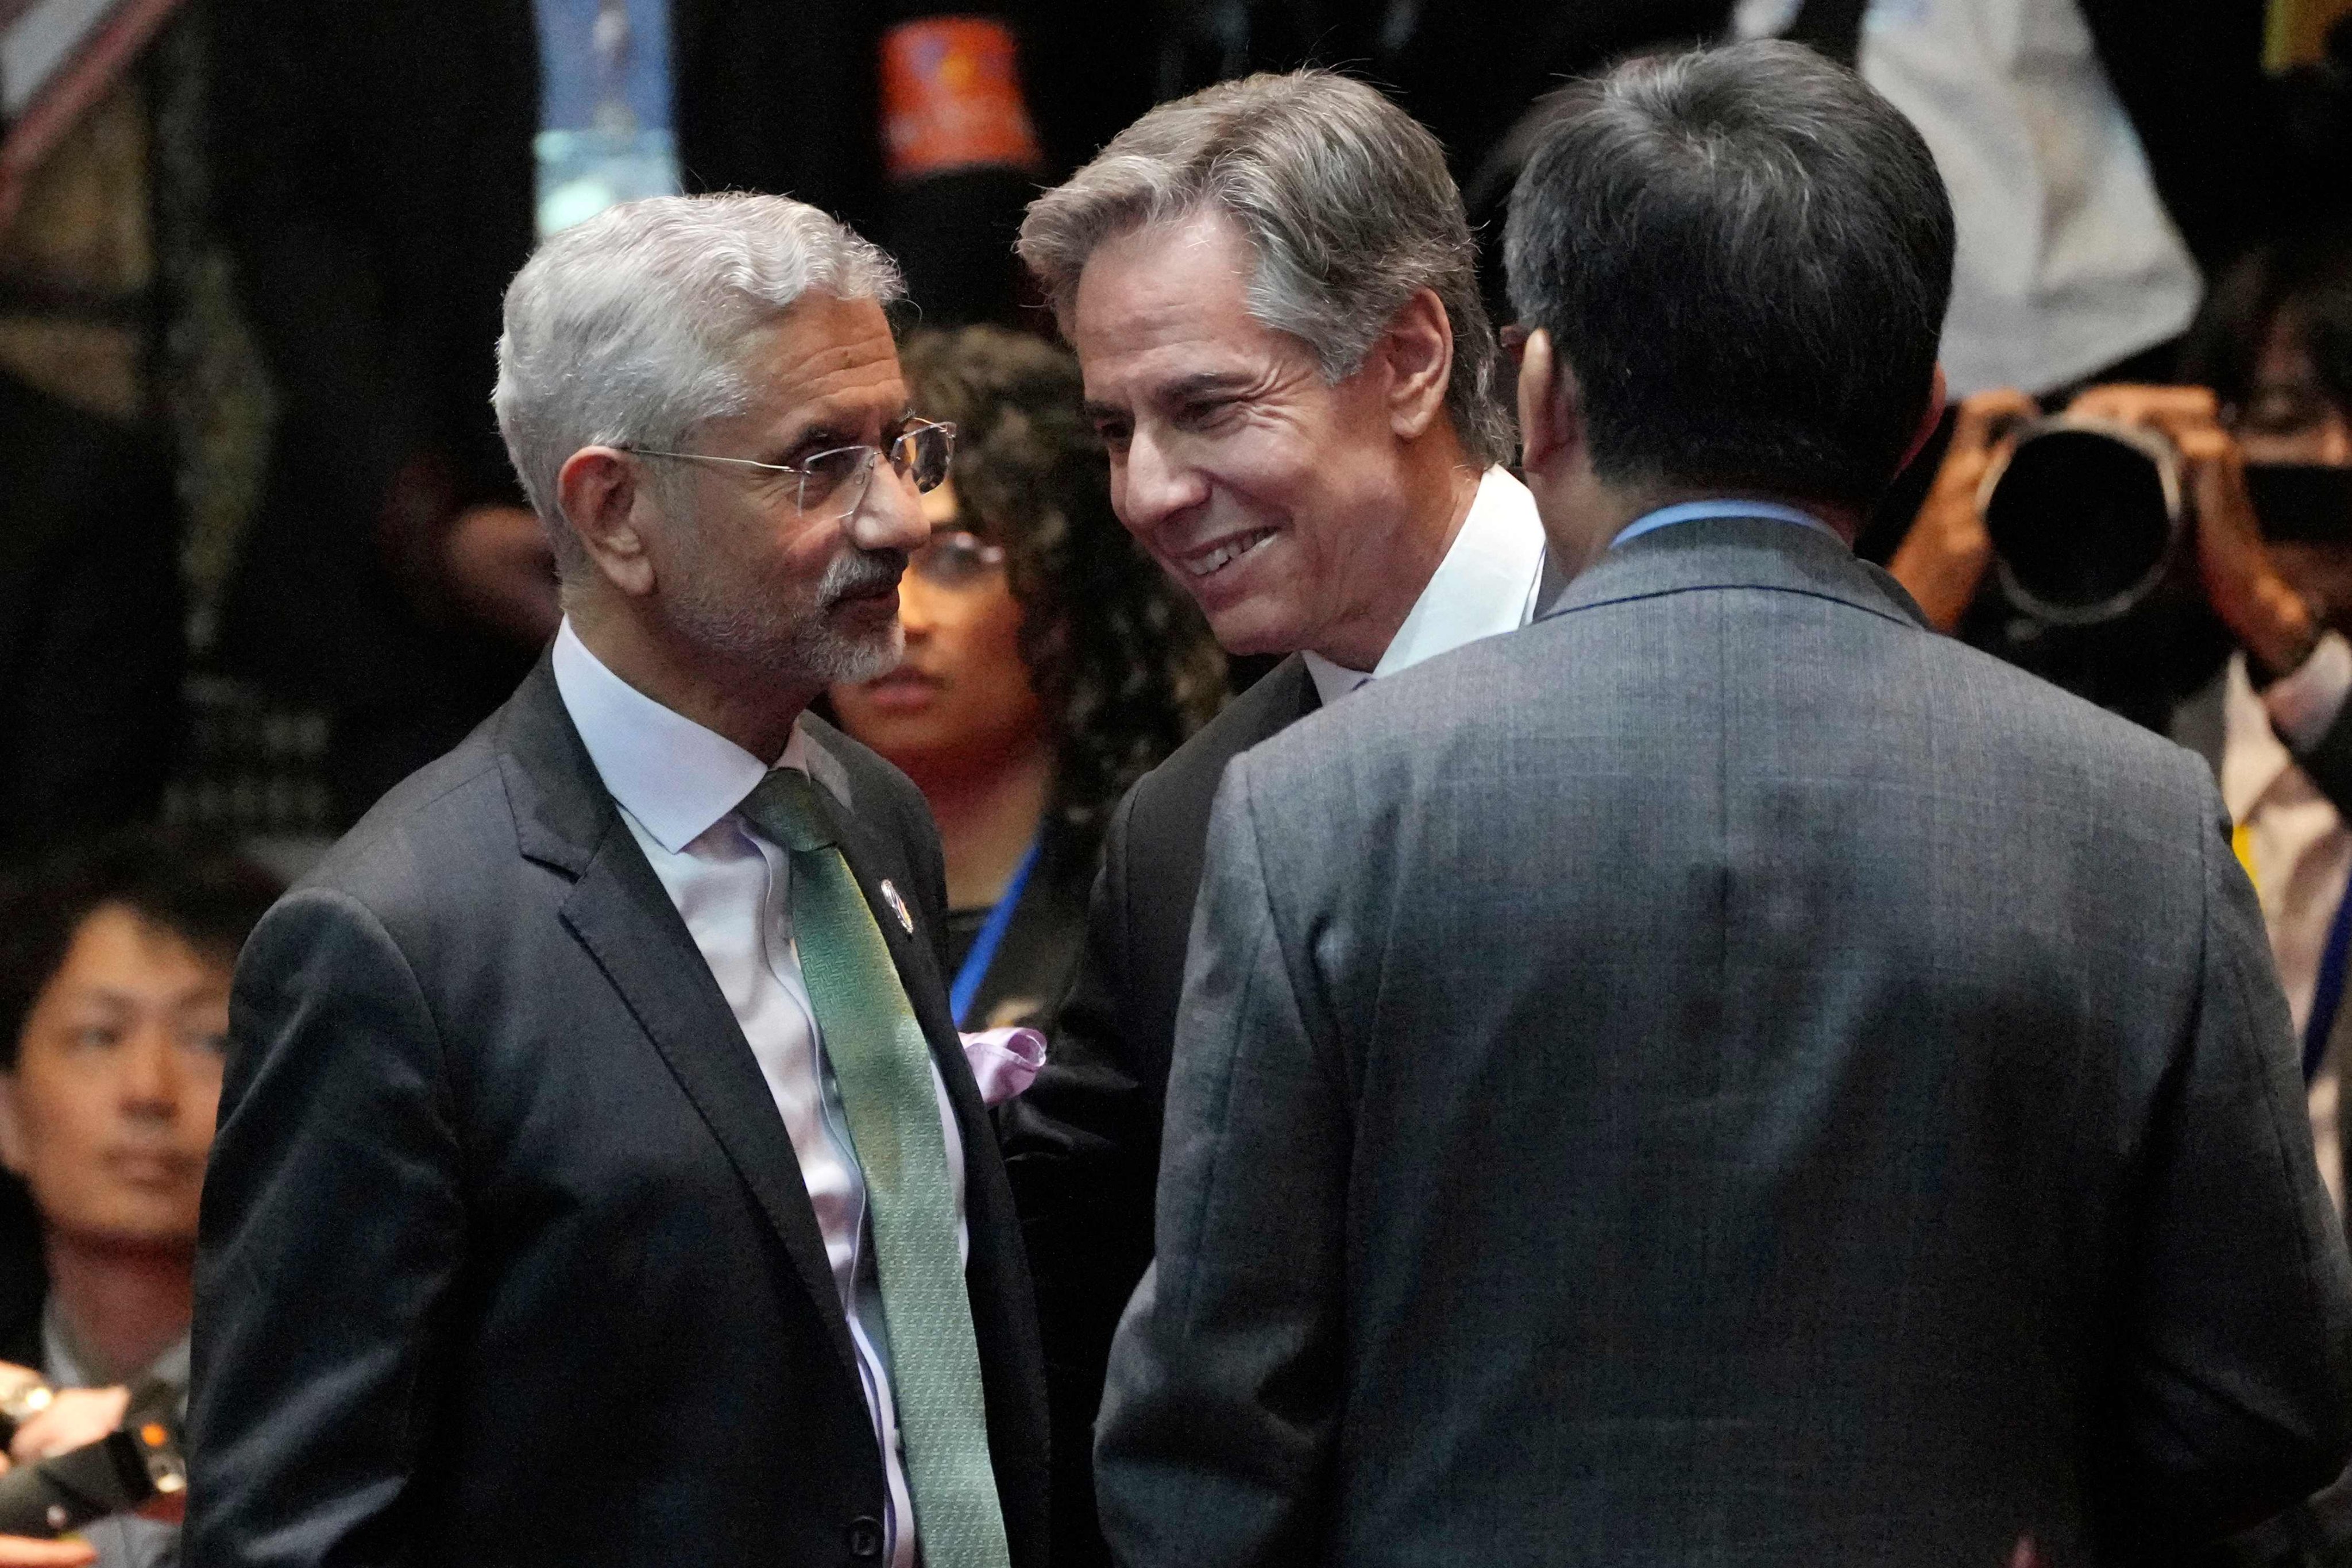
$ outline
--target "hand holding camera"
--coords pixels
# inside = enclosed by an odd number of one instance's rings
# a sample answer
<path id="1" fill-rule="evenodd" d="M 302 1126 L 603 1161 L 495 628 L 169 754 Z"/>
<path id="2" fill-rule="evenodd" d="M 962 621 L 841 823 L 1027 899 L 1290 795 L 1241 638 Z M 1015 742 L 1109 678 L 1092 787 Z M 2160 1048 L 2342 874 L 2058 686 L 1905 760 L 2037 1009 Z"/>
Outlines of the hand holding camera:
<path id="1" fill-rule="evenodd" d="M 1990 563 L 1993 546 L 1979 508 L 1979 493 L 1989 470 L 2007 455 L 2018 426 L 2040 415 L 2039 406 L 2027 395 L 2010 389 L 1997 389 L 1969 395 L 1957 407 L 1952 440 L 1917 518 L 1889 565 L 1894 574 L 1905 584 L 1936 628 L 1948 632 L 1957 627 Z"/>
<path id="2" fill-rule="evenodd" d="M 2178 459 L 2179 487 L 2190 502 L 2199 579 L 2208 601 L 2263 673 L 2274 678 L 2299 667 L 2318 639 L 2322 623 L 2313 608 L 2278 570 L 2265 544 L 2242 449 L 2221 424 L 2213 393 L 2200 387 L 2119 384 L 2092 388 L 2069 405 L 2069 418 L 2104 421 L 2163 436 Z"/>
<path id="3" fill-rule="evenodd" d="M 2212 393 L 2202 387 L 2116 384 L 2084 391 L 2061 414 L 2042 417 L 2034 400 L 2010 389 L 1974 394 L 1958 407 L 1950 445 L 1914 525 L 1889 565 L 1939 630 L 1956 629 L 1988 570 L 1998 573 L 2008 605 L 2044 626 L 2092 627 L 2122 622 L 2147 605 L 2201 598 L 2252 662 L 2258 682 L 2298 668 L 2316 644 L 2325 624 L 2316 580 L 2352 539 L 2352 468 L 2305 463 L 2250 463 Z"/>
<path id="4" fill-rule="evenodd" d="M 124 1387 L 56 1390 L 31 1369 L 0 1362 L 0 1435 L 7 1443 L 9 1458 L 0 1461 L 0 1568 L 18 1563 L 69 1563 L 89 1561 L 73 1543 L 58 1543 L 66 1554 L 30 1552 L 37 1535 L 58 1535 L 98 1518 L 161 1505 L 176 1508 L 184 1495 L 185 1473 L 178 1446 L 179 1389 L 158 1381 L 137 1392 Z"/>

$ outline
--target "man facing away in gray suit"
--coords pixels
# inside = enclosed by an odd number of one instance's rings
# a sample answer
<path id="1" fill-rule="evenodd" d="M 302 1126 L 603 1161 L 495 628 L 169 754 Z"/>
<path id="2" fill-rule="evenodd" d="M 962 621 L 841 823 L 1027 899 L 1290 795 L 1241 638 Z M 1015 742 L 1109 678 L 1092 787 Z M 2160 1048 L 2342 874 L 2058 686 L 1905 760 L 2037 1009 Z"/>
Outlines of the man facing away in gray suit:
<path id="1" fill-rule="evenodd" d="M 1517 187 L 1506 255 L 1526 341 L 1519 393 L 1527 468 L 1554 551 L 1585 572 L 1535 626 L 1433 659 L 1291 727 L 1234 760 L 1218 795 L 1170 1086 L 1154 1267 L 1118 1331 L 1097 1456 L 1106 1530 L 1128 1564 L 1995 1564 L 2165 1559 L 2267 1514 L 2334 1476 L 2352 1444 L 2352 1270 L 2317 1181 L 2284 1006 L 2210 773 L 2189 754 L 1926 629 L 1899 587 L 1851 555 L 1847 541 L 1928 416 L 1954 242 L 1948 200 L 1916 132 L 1855 77 L 1794 46 L 1769 44 L 1633 63 L 1577 89 Z"/>

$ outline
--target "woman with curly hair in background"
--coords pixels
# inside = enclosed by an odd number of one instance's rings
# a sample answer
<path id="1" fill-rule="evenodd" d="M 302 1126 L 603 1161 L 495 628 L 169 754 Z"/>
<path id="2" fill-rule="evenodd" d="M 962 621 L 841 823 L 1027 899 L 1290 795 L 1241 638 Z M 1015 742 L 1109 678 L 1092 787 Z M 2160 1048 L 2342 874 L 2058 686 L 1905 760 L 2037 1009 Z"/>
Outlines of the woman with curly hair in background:
<path id="1" fill-rule="evenodd" d="M 1082 384 L 1075 360 L 1045 342 L 991 326 L 911 334 L 901 355 L 916 409 L 959 429 L 949 480 L 923 498 L 933 532 L 899 586 L 907 657 L 894 672 L 830 692 L 842 727 L 904 771 L 924 793 L 941 831 L 950 910 L 949 962 L 959 1027 L 1048 1026 L 1081 942 L 1099 834 L 1120 795 L 1217 710 L 1225 695 L 1223 659 L 1195 608 L 1133 545 L 1110 509 L 1105 451 L 1081 412 Z"/>

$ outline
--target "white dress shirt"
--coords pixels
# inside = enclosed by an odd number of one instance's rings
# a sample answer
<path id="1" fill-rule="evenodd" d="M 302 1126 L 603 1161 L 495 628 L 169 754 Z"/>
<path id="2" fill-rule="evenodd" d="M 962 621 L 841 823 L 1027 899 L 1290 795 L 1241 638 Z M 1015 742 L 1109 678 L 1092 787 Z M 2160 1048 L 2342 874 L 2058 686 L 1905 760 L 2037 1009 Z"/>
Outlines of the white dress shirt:
<path id="1" fill-rule="evenodd" d="M 1940 355 L 1955 396 L 2006 385 L 2037 395 L 2078 380 L 2184 331 L 2198 307 L 2203 285 L 2192 258 L 2159 198 L 2139 136 L 2116 94 L 2074 0 L 1870 0 L 1860 42 L 1859 72 L 1913 121 L 1930 148 L 1949 191 L 1958 227 L 1958 256 Z M 1735 31 L 1745 37 L 1780 33 L 1795 16 L 1799 0 L 1743 0 L 1735 12 Z"/>
<path id="2" fill-rule="evenodd" d="M 749 826 L 736 808 L 767 773 L 769 763 L 636 690 L 604 666 L 564 621 L 556 637 L 551 665 L 562 700 L 620 815 L 671 899 L 740 1026 L 789 1134 L 826 1249 L 857 1359 L 886 1472 L 887 1560 L 897 1568 L 914 1568 L 916 1542 L 890 1378 L 887 1338 L 866 1209 L 865 1187 L 793 939 L 788 855 Z M 969 1258 L 962 1144 L 950 1102 L 933 1068 L 962 1257 Z M 777 765 L 808 771 L 808 739 L 797 724 Z"/>
<path id="3" fill-rule="evenodd" d="M 1350 670 L 1310 650 L 1303 655 L 1322 704 L 1329 704 L 1364 684 L 1477 639 L 1527 626 L 1538 610 L 1547 544 L 1532 493 L 1503 467 L 1487 469 L 1454 541 L 1372 671 Z"/>
<path id="4" fill-rule="evenodd" d="M 2258 695 L 2252 687 L 2243 654 L 2233 655 L 2225 676 L 2221 783 L 2225 805 L 2240 833 L 2299 1043 L 2312 1014 L 2323 947 L 2352 878 L 2352 835 L 2333 805 L 2295 763 L 2283 734 L 2298 745 L 2313 744 L 2332 722 L 2352 681 L 2352 647 L 2332 633 L 2303 667 Z M 2322 1176 L 2340 1212 L 2343 1206 L 2345 1165 L 2338 1103 L 2348 1007 L 2340 1010 L 2307 1100 Z"/>

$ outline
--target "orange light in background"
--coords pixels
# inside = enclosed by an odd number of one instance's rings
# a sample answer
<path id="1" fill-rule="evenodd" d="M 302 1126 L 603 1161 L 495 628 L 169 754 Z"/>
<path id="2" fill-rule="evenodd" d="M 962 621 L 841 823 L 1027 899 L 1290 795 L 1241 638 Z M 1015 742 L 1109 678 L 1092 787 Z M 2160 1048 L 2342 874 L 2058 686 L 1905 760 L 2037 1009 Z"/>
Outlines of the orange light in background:
<path id="1" fill-rule="evenodd" d="M 903 182 L 961 168 L 992 166 L 1034 169 L 1044 161 L 1024 96 L 1018 74 L 1016 37 L 1008 24 L 983 16 L 929 17 L 892 27 L 882 42 L 882 115 L 888 175 Z"/>
<path id="2" fill-rule="evenodd" d="M 2315 61 L 2322 57 L 2326 32 L 2334 23 L 2352 13 L 2352 0 L 2270 0 L 2264 65 L 2274 73 Z"/>

